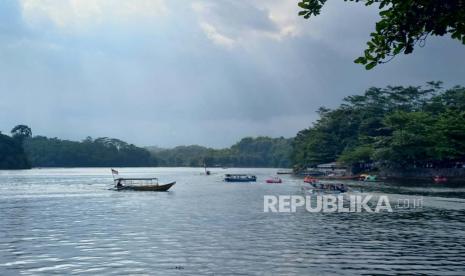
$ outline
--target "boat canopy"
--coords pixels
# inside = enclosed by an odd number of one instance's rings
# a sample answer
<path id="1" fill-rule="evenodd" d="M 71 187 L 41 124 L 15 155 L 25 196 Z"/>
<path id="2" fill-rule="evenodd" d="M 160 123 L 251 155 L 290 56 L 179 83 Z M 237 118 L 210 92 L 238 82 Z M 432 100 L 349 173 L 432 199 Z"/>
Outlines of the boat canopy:
<path id="1" fill-rule="evenodd" d="M 158 178 L 116 178 L 115 181 L 118 180 L 158 180 Z"/>
<path id="2" fill-rule="evenodd" d="M 114 182 L 118 184 L 131 185 L 154 185 L 152 184 L 158 185 L 158 178 L 117 178 L 113 180 L 115 181 Z"/>

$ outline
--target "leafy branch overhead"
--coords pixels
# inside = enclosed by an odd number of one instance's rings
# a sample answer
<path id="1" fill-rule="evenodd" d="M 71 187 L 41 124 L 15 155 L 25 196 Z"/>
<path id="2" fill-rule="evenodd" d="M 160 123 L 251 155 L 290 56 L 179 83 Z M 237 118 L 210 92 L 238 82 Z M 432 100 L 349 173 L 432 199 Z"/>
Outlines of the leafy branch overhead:
<path id="1" fill-rule="evenodd" d="M 376 24 L 375 32 L 371 33 L 371 40 L 367 42 L 367 47 L 363 55 L 355 60 L 355 63 L 363 64 L 367 70 L 371 69 L 378 64 L 387 62 L 400 53 L 409 54 L 413 52 L 415 46 L 423 46 L 428 36 L 442 36 L 450 34 L 452 39 L 456 39 L 465 44 L 465 0 L 351 0 L 345 0 L 343 1 L 362 2 L 367 6 L 378 5 L 379 11 L 380 19 Z M 298 14 L 306 19 L 319 15 L 327 0 L 302 0 L 297 4 L 302 9 Z"/>

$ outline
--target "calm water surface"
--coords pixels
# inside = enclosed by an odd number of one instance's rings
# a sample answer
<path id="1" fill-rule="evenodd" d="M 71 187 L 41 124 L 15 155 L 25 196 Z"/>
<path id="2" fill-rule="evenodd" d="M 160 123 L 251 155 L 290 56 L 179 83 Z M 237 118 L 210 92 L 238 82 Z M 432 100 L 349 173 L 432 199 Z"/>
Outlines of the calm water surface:
<path id="1" fill-rule="evenodd" d="M 215 169 L 212 176 L 201 175 L 203 169 L 189 168 L 120 168 L 120 174 L 124 176 L 156 176 L 165 181 L 176 180 L 177 184 L 168 193 L 140 192 L 118 192 L 110 190 L 112 179 L 108 169 L 37 169 L 25 171 L 0 171 L 0 275 L 75 274 L 224 275 L 264 275 L 379 274 L 400 274 L 465 275 L 465 187 L 421 183 L 413 184 L 351 183 L 354 190 L 379 194 L 388 194 L 391 199 L 422 196 L 424 207 L 415 209 L 394 209 L 394 213 L 311 213 L 304 211 L 277 214 L 263 212 L 263 195 L 302 195 L 302 180 L 283 175 L 284 183 L 279 185 L 264 184 L 265 178 L 275 173 L 275 169 L 244 169 L 239 172 L 255 173 L 259 177 L 256 184 L 222 182 L 222 174 L 240 171 Z"/>

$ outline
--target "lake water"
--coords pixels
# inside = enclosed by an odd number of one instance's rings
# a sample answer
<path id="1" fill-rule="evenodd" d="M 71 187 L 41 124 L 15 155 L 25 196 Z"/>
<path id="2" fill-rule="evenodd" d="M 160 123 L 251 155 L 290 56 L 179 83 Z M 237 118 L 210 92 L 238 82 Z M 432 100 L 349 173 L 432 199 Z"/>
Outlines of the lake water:
<path id="1" fill-rule="evenodd" d="M 25 171 L 0 171 L 0 275 L 75 274 L 224 275 L 252 275 L 393 274 L 465 275 L 465 187 L 425 183 L 415 184 L 351 183 L 353 189 L 364 193 L 385 194 L 394 199 L 422 197 L 423 208 L 394 209 L 392 213 L 310 213 L 304 210 L 293 213 L 263 213 L 263 195 L 302 195 L 302 179 L 283 176 L 284 183 L 276 185 L 264 184 L 265 178 L 275 173 L 277 169 L 212 169 L 212 176 L 204 176 L 200 168 L 119 168 L 121 176 L 158 176 L 164 183 L 174 179 L 178 182 L 168 193 L 111 191 L 112 179 L 108 169 L 81 169 L 36 169 Z M 236 172 L 255 173 L 258 178 L 257 184 L 222 182 L 223 174 Z"/>

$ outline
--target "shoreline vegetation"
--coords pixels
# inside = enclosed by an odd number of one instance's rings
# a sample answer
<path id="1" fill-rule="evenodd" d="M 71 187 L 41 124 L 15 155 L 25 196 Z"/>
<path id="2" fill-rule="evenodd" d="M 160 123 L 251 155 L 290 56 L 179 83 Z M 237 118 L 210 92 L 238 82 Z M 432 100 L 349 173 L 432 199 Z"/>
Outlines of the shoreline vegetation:
<path id="1" fill-rule="evenodd" d="M 79 142 L 41 136 L 32 136 L 32 130 L 24 125 L 16 126 L 11 132 L 11 136 L 0 134 L 0 169 L 24 169 L 35 167 L 201 167 L 205 164 L 209 167 L 260 167 L 293 168 L 295 172 L 301 172 L 309 168 L 314 168 L 320 164 L 335 162 L 340 165 L 347 167 L 350 173 L 372 172 L 388 178 L 429 178 L 433 175 L 445 175 L 465 180 L 465 88 L 460 86 L 444 89 L 441 82 L 430 82 L 423 86 L 389 86 L 385 88 L 370 88 L 360 95 L 349 96 L 343 99 L 342 104 L 333 109 L 322 107 L 317 111 L 320 117 L 312 126 L 297 133 L 295 138 L 246 137 L 229 148 L 215 149 L 196 145 L 180 146 L 170 149 L 151 147 L 142 148 L 117 139 L 105 137 L 93 139 L 89 137 Z"/>
<path id="2" fill-rule="evenodd" d="M 320 117 L 310 128 L 300 131 L 294 141 L 291 159 L 297 170 L 335 161 L 350 168 L 352 174 L 363 172 L 375 172 L 386 177 L 402 178 L 413 177 L 429 177 L 438 174 L 465 179 L 465 88 L 458 86 L 443 90 L 441 82 L 429 82 L 425 87 L 417 86 L 389 86 L 385 88 L 369 88 L 364 94 L 346 97 L 341 105 L 333 109 L 321 107 L 318 111 Z"/>

